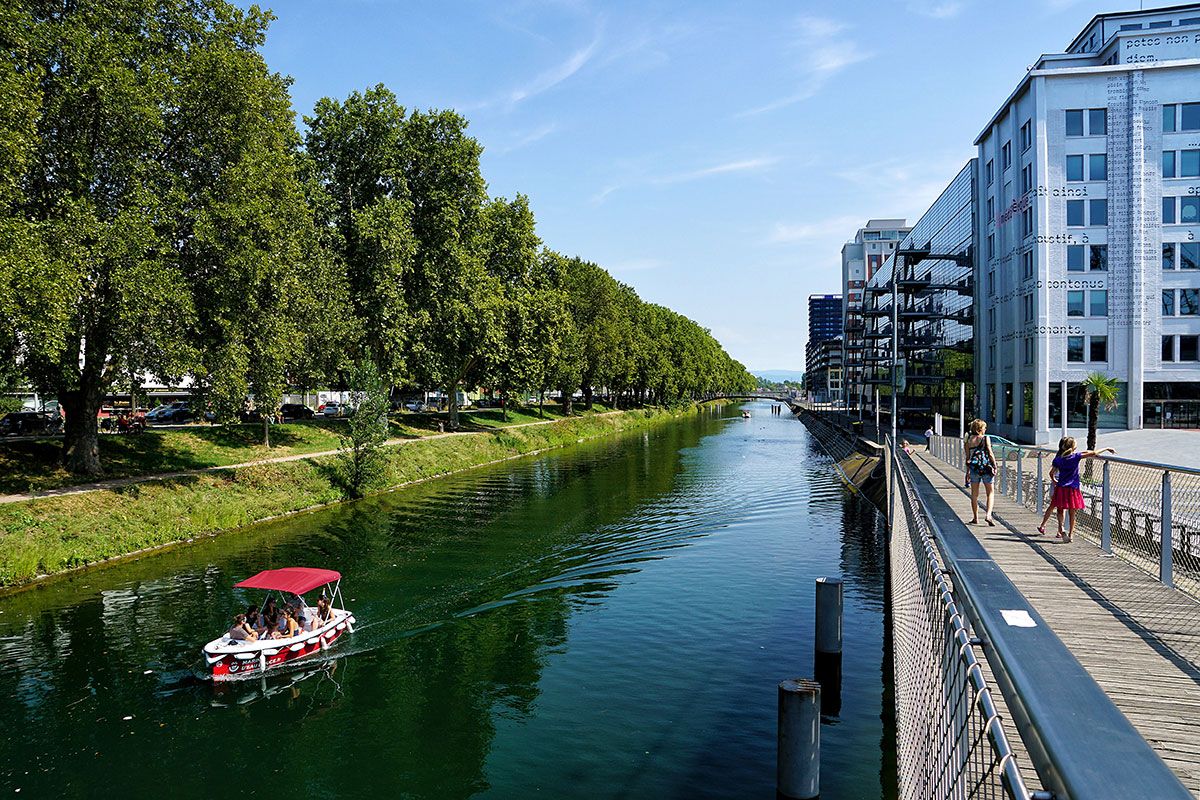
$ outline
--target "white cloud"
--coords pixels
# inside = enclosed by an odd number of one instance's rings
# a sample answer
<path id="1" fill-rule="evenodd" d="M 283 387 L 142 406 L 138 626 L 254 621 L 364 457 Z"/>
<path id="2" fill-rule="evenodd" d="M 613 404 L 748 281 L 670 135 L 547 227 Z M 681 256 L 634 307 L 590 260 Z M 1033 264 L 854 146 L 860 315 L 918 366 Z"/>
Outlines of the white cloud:
<path id="1" fill-rule="evenodd" d="M 840 215 L 819 220 L 793 223 L 779 222 L 775 223 L 767 237 L 766 242 L 772 244 L 785 244 L 823 240 L 848 240 L 853 237 L 854 232 L 865 223 L 866 218 L 860 215 Z"/>
<path id="2" fill-rule="evenodd" d="M 668 185 L 689 182 L 726 174 L 757 171 L 780 162 L 778 157 L 756 157 L 729 161 L 701 168 L 679 172 L 658 175 L 642 176 L 612 183 L 600 190 L 591 200 L 597 204 L 614 192 L 636 185 Z"/>
<path id="3" fill-rule="evenodd" d="M 510 111 L 523 102 L 552 89 L 575 75 L 597 56 L 603 37 L 603 19 L 597 22 L 596 32 L 591 42 L 585 46 L 577 49 L 565 59 L 521 84 L 483 101 L 462 104 L 458 107 L 465 111 L 484 109 L 498 106 Z"/>
<path id="4" fill-rule="evenodd" d="M 848 27 L 843 23 L 824 17 L 805 16 L 798 19 L 796 23 L 797 34 L 792 46 L 799 54 L 799 84 L 796 90 L 764 104 L 744 110 L 735 116 L 741 117 L 762 114 L 791 105 L 814 96 L 833 78 L 848 67 L 870 58 L 871 54 L 843 35 Z"/>
<path id="5" fill-rule="evenodd" d="M 907 4 L 908 11 L 936 19 L 946 19 L 958 16 L 965 8 L 967 4 L 964 0 L 912 0 Z"/>
<path id="6" fill-rule="evenodd" d="M 502 155 L 510 153 L 535 143 L 557 132 L 561 126 L 555 122 L 550 122 L 527 131 L 518 133 L 508 143 L 491 149 L 495 154 Z"/>

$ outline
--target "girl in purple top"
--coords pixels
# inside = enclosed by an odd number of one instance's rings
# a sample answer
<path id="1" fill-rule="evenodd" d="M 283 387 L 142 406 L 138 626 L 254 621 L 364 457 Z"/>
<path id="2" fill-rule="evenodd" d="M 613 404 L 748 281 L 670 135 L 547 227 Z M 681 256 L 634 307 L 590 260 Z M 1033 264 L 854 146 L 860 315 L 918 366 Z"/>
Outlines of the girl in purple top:
<path id="1" fill-rule="evenodd" d="M 1076 520 L 1076 511 L 1084 507 L 1083 497 L 1081 492 L 1079 470 L 1082 459 L 1096 456 L 1106 452 L 1115 454 L 1115 450 L 1111 448 L 1095 451 L 1075 452 L 1076 442 L 1073 437 L 1063 437 L 1060 441 L 1057 455 L 1053 460 L 1050 473 L 1051 479 L 1055 486 L 1050 503 L 1056 509 L 1059 529 L 1058 537 L 1067 543 L 1071 542 Z M 1063 533 L 1063 510 L 1068 512 L 1069 521 L 1065 537 Z"/>

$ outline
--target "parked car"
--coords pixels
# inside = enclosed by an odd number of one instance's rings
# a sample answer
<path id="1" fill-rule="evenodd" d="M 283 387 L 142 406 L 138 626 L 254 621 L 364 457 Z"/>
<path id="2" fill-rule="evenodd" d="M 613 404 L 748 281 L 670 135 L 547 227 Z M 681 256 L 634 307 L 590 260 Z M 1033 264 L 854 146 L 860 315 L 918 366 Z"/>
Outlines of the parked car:
<path id="1" fill-rule="evenodd" d="M 418 413 L 427 411 L 429 408 L 422 400 L 413 400 L 406 403 L 404 407 L 409 411 Z"/>
<path id="2" fill-rule="evenodd" d="M 59 415 L 33 411 L 9 412 L 0 421 L 0 435 L 23 435 L 56 433 L 61 426 L 61 419 Z"/>
<path id="3" fill-rule="evenodd" d="M 194 418 L 188 401 L 176 401 L 157 407 L 146 413 L 146 423 L 151 424 L 176 424 L 189 422 Z"/>
<path id="4" fill-rule="evenodd" d="M 322 415 L 326 417 L 338 417 L 344 415 L 344 404 L 335 401 L 331 401 L 324 404 L 321 411 Z"/>
<path id="5" fill-rule="evenodd" d="M 312 419 L 315 415 L 312 409 L 303 404 L 287 403 L 280 406 L 280 418 L 284 420 L 295 420 Z"/>

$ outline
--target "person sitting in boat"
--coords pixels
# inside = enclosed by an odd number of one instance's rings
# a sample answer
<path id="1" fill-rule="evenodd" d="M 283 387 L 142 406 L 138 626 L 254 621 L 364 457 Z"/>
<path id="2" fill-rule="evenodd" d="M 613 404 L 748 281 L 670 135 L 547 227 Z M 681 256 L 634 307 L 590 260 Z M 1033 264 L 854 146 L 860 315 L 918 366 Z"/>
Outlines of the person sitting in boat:
<path id="1" fill-rule="evenodd" d="M 280 620 L 278 629 L 275 638 L 291 638 L 300 634 L 301 630 L 296 618 L 296 614 L 294 606 L 289 605 L 280 614 Z"/>
<path id="2" fill-rule="evenodd" d="M 315 629 L 315 618 L 313 609 L 301 602 L 297 604 L 297 608 L 296 619 L 302 631 L 309 632 Z"/>
<path id="3" fill-rule="evenodd" d="M 237 614 L 234 619 L 234 624 L 227 633 L 230 639 L 237 641 L 256 641 L 259 637 L 257 633 L 248 625 L 246 614 Z"/>
<path id="4" fill-rule="evenodd" d="M 274 621 L 278 614 L 278 608 L 275 600 L 273 596 L 269 596 L 266 601 L 263 607 L 262 614 L 264 621 Z"/>
<path id="5" fill-rule="evenodd" d="M 332 617 L 332 608 L 325 595 L 321 595 L 317 601 L 317 624 L 323 624 L 329 621 Z"/>
<path id="6" fill-rule="evenodd" d="M 261 637 L 266 631 L 266 626 L 256 606 L 252 604 L 248 607 L 245 617 L 247 625 L 257 634 Z"/>

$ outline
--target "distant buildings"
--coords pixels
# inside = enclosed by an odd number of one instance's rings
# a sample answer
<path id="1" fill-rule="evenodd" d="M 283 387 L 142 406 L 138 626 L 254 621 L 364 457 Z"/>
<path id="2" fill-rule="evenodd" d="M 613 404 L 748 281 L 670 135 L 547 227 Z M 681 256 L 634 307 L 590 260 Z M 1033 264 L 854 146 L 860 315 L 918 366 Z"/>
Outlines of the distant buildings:
<path id="1" fill-rule="evenodd" d="M 879 270 L 886 259 L 909 231 L 905 219 L 872 219 L 856 232 L 854 239 L 842 247 L 842 295 L 844 299 L 843 326 L 845 380 L 849 399 L 855 402 L 864 402 L 873 395 L 865 383 L 866 374 L 863 359 L 864 339 L 864 323 L 862 315 L 864 290 L 868 282 Z"/>
<path id="2" fill-rule="evenodd" d="M 809 326 L 808 339 L 806 346 L 806 386 L 813 400 L 820 402 L 837 402 L 843 399 L 842 343 L 841 334 L 843 311 L 843 298 L 838 294 L 816 294 L 808 297 Z"/>

